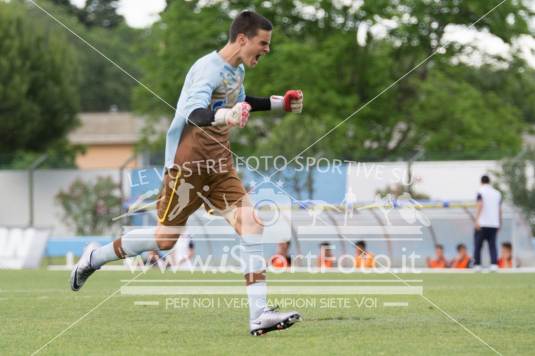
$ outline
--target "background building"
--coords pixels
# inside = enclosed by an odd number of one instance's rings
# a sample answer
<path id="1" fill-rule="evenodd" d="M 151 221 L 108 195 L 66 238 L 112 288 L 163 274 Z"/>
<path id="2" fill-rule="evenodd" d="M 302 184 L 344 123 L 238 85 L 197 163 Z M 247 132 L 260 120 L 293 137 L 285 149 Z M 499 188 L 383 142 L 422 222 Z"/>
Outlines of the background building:
<path id="1" fill-rule="evenodd" d="M 118 168 L 122 166 L 130 159 L 133 159 L 127 163 L 127 168 L 135 168 L 141 166 L 141 156 L 136 153 L 135 146 L 141 136 L 141 131 L 143 124 L 142 119 L 129 112 L 98 112 L 94 113 L 83 113 L 79 114 L 81 125 L 69 135 L 69 141 L 73 144 L 81 144 L 86 146 L 86 153 L 76 156 L 76 165 L 81 169 L 108 168 Z"/>

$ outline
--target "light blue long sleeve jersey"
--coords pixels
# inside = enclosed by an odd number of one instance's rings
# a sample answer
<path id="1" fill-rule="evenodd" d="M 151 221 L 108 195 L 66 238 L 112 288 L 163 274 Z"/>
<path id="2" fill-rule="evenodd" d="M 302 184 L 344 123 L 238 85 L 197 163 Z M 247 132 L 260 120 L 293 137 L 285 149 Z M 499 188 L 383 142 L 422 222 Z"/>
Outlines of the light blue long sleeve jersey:
<path id="1" fill-rule="evenodd" d="M 189 115 L 196 109 L 201 108 L 209 108 L 213 111 L 223 107 L 230 108 L 239 102 L 245 101 L 245 91 L 243 85 L 245 72 L 243 64 L 233 67 L 224 60 L 218 52 L 214 51 L 197 60 L 188 72 L 177 104 L 176 112 L 166 137 L 165 165 L 168 169 L 173 166 L 177 149 Z"/>

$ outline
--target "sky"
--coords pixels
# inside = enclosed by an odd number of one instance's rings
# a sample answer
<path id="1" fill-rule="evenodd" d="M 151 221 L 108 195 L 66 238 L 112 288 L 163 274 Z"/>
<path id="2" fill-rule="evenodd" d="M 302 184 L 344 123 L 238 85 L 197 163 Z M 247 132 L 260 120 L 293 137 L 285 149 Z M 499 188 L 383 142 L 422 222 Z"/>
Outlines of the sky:
<path id="1" fill-rule="evenodd" d="M 120 0 L 120 9 L 117 11 L 125 17 L 128 24 L 133 27 L 146 27 L 151 25 L 151 24 L 159 19 L 159 13 L 164 10 L 166 4 L 166 0 Z"/>
<path id="2" fill-rule="evenodd" d="M 159 18 L 158 13 L 164 9 L 166 4 L 166 0 L 119 0 L 119 13 L 124 16 L 129 26 L 139 28 L 148 27 Z M 82 7 L 86 0 L 71 0 L 71 3 Z"/>

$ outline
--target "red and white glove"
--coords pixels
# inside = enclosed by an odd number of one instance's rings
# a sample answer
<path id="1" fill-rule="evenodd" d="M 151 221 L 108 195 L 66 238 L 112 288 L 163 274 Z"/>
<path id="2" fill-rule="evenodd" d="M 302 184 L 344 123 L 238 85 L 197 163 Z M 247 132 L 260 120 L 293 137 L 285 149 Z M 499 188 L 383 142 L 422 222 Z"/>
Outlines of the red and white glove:
<path id="1" fill-rule="evenodd" d="M 230 126 L 238 126 L 242 129 L 247 124 L 249 117 L 249 113 L 252 107 L 246 102 L 239 102 L 231 108 L 222 108 L 217 110 L 215 114 L 215 119 L 213 123 L 214 126 L 221 126 L 225 125 Z"/>
<path id="2" fill-rule="evenodd" d="M 301 113 L 303 106 L 303 94 L 301 90 L 288 90 L 284 96 L 274 96 L 276 95 L 270 97 L 271 105 L 272 110 L 282 110 L 288 112 Z"/>

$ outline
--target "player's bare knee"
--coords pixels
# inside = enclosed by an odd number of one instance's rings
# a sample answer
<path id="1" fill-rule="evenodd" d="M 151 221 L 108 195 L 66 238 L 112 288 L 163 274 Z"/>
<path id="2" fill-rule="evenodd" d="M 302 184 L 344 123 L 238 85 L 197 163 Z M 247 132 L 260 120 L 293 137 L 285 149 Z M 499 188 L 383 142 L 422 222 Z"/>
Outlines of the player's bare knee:
<path id="1" fill-rule="evenodd" d="M 256 213 L 254 207 L 241 207 L 236 210 L 236 225 L 235 227 L 237 231 L 241 236 L 248 235 L 259 235 L 263 233 L 263 226 L 262 222 Z"/>
<path id="2" fill-rule="evenodd" d="M 178 234 L 165 233 L 165 234 L 161 233 L 156 235 L 156 241 L 158 246 L 160 250 L 168 250 L 173 248 L 180 235 Z"/>

